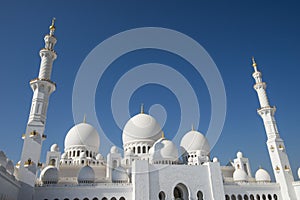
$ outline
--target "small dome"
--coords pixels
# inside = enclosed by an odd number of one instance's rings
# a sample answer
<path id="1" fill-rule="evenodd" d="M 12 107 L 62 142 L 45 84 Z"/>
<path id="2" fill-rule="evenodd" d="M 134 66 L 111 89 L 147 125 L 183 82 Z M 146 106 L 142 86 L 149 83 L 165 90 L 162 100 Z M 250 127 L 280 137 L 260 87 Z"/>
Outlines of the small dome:
<path id="1" fill-rule="evenodd" d="M 6 167 L 7 162 L 7 158 L 4 152 L 2 151 L 0 151 L 0 164 L 1 166 Z"/>
<path id="2" fill-rule="evenodd" d="M 14 171 L 14 165 L 12 161 L 11 160 L 7 160 L 6 170 L 12 175 L 13 175 Z"/>
<path id="3" fill-rule="evenodd" d="M 127 155 L 133 155 L 133 153 L 132 149 L 128 148 L 125 152 L 124 154 Z"/>
<path id="4" fill-rule="evenodd" d="M 141 113 L 140 113 L 131 118 L 126 124 L 123 130 L 122 138 L 123 142 L 123 145 L 134 142 L 138 142 L 142 141 L 143 142 L 147 142 L 151 145 L 161 137 L 161 128 L 157 121 L 151 116 L 147 114 Z"/>
<path id="5" fill-rule="evenodd" d="M 96 156 L 96 160 L 103 160 L 104 158 L 103 157 L 99 152 Z"/>
<path id="6" fill-rule="evenodd" d="M 264 169 L 261 168 L 257 170 L 255 174 L 255 178 L 257 182 L 270 182 L 271 180 L 269 173 Z"/>
<path id="7" fill-rule="evenodd" d="M 243 153 L 239 151 L 239 153 L 238 151 L 236 155 L 237 157 L 238 158 L 243 158 Z"/>
<path id="8" fill-rule="evenodd" d="M 122 167 L 120 166 L 112 170 L 112 181 L 115 182 L 127 182 L 128 180 L 128 174 L 127 174 L 125 169 Z"/>
<path id="9" fill-rule="evenodd" d="M 236 182 L 243 182 L 248 180 L 248 176 L 246 172 L 244 170 L 240 169 L 236 169 L 233 174 L 233 180 Z"/>
<path id="10" fill-rule="evenodd" d="M 64 152 L 61 157 L 63 159 L 67 159 L 68 157 L 67 152 Z"/>
<path id="11" fill-rule="evenodd" d="M 216 157 L 214 157 L 212 161 L 215 162 L 219 162 L 218 158 Z"/>
<path id="12" fill-rule="evenodd" d="M 59 176 L 58 169 L 56 167 L 52 166 L 48 166 L 44 168 L 41 172 L 40 177 L 41 181 L 45 184 L 53 183 L 57 183 L 59 178 Z"/>
<path id="13" fill-rule="evenodd" d="M 202 151 L 204 155 L 208 155 L 210 151 L 210 147 L 208 142 L 205 136 L 199 132 L 197 131 L 192 130 L 185 134 L 182 139 L 180 145 L 185 151 L 193 151 L 198 150 Z"/>
<path id="14" fill-rule="evenodd" d="M 110 150 L 110 153 L 118 153 L 118 148 L 116 146 L 112 146 Z"/>
<path id="15" fill-rule="evenodd" d="M 53 144 L 50 149 L 51 152 L 59 152 L 59 148 L 57 144 Z"/>
<path id="16" fill-rule="evenodd" d="M 88 166 L 84 166 L 84 168 L 83 166 L 79 172 L 78 177 L 78 182 L 81 183 L 85 183 L 94 182 L 95 178 L 95 173 L 92 167 Z"/>
<path id="17" fill-rule="evenodd" d="M 70 129 L 65 138 L 65 149 L 76 146 L 76 147 L 81 146 L 83 146 L 89 150 L 92 150 L 96 152 L 98 151 L 100 144 L 100 140 L 99 135 L 97 131 L 94 127 L 89 124 L 85 123 L 81 123 L 74 126 L 74 127 Z"/>
<path id="18" fill-rule="evenodd" d="M 171 141 L 164 138 L 162 138 L 160 139 L 154 143 L 154 145 L 150 148 L 149 153 L 151 158 L 155 161 L 169 160 L 176 161 L 178 160 L 178 151 L 176 145 Z"/>

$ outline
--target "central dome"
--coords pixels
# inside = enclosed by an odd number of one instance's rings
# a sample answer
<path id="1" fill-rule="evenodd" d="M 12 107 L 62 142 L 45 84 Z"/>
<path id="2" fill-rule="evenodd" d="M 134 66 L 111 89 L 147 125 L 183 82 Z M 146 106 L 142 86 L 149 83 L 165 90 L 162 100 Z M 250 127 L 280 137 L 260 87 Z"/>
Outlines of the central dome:
<path id="1" fill-rule="evenodd" d="M 161 137 L 161 135 L 162 131 L 160 126 L 154 118 L 148 114 L 140 113 L 131 118 L 126 124 L 123 130 L 122 138 L 123 142 L 123 146 L 124 145 L 135 142 L 147 142 L 151 143 L 151 145 Z"/>
<path id="2" fill-rule="evenodd" d="M 66 150 L 72 147 L 80 146 L 82 147 L 83 146 L 96 152 L 99 149 L 100 143 L 99 135 L 97 131 L 94 127 L 89 124 L 85 123 L 80 123 L 71 128 L 65 138 L 65 150 Z"/>

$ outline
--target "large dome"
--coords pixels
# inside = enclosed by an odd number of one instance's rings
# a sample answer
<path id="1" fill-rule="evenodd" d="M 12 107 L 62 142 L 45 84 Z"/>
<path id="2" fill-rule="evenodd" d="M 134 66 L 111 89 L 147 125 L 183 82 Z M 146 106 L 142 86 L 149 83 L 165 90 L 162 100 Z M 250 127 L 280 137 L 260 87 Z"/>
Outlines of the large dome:
<path id="1" fill-rule="evenodd" d="M 85 123 L 80 123 L 71 128 L 65 138 L 65 149 L 67 149 L 71 147 L 81 146 L 85 146 L 88 149 L 90 149 L 94 151 L 98 151 L 100 144 L 100 140 L 99 135 L 97 131 L 94 127 L 89 124 Z"/>
<path id="2" fill-rule="evenodd" d="M 210 147 L 208 142 L 205 136 L 199 132 L 194 130 L 192 130 L 190 131 L 184 135 L 181 141 L 180 146 L 186 151 L 194 151 L 198 150 L 202 151 L 205 155 L 208 155 L 210 151 Z"/>
<path id="3" fill-rule="evenodd" d="M 136 115 L 129 120 L 126 124 L 123 130 L 122 138 L 123 142 L 123 145 L 134 142 L 138 142 L 142 141 L 144 142 L 148 142 L 152 144 L 161 137 L 161 135 L 162 131 L 160 126 L 154 118 L 147 114 L 141 113 L 137 115 Z"/>

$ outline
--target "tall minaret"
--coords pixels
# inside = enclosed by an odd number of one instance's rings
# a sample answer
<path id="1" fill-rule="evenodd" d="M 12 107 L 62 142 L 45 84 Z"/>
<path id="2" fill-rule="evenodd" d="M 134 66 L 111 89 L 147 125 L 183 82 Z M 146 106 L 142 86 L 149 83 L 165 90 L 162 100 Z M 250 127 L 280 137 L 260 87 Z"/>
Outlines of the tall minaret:
<path id="1" fill-rule="evenodd" d="M 50 33 L 44 37 L 45 47 L 40 50 L 39 54 L 41 58 L 40 69 L 38 77 L 30 81 L 30 85 L 33 91 L 33 94 L 30 112 L 25 135 L 24 133 L 22 137 L 24 140 L 20 163 L 19 161 L 18 166 L 17 178 L 22 182 L 30 186 L 34 186 L 36 178 L 38 172 L 41 150 L 42 146 L 42 142 L 46 137 L 44 133 L 46 121 L 46 117 L 48 105 L 48 101 L 51 94 L 56 88 L 55 83 L 50 80 L 51 76 L 53 62 L 57 57 L 54 47 L 57 41 L 54 36 L 55 26 L 54 27 L 55 18 L 54 18 L 50 27 Z"/>
<path id="2" fill-rule="evenodd" d="M 295 192 L 292 183 L 294 180 L 292 172 L 290 168 L 290 165 L 283 140 L 280 137 L 277 127 L 275 119 L 275 115 L 276 107 L 270 106 L 266 92 L 266 83 L 262 81 L 262 73 L 257 70 L 257 65 L 253 57 L 252 59 L 254 69 L 254 73 L 252 75 L 256 82 L 254 86 L 259 98 L 260 107 L 257 111 L 262 118 L 264 123 L 265 129 L 267 136 L 267 142 L 266 142 L 268 149 L 273 169 L 276 181 L 280 185 L 281 191 L 282 196 L 284 200 L 292 200 L 296 199 Z"/>

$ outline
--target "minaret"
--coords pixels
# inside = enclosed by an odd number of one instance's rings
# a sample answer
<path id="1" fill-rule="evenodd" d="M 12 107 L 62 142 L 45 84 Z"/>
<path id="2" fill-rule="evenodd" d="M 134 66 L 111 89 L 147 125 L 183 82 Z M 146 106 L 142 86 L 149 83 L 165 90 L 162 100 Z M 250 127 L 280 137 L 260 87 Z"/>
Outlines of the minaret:
<path id="1" fill-rule="evenodd" d="M 295 192 L 292 183 L 294 180 L 289 161 L 286 151 L 285 147 L 284 142 L 280 137 L 277 127 L 275 119 L 275 115 L 276 107 L 270 106 L 266 92 L 266 83 L 262 81 L 262 73 L 257 70 L 257 65 L 253 57 L 252 59 L 254 69 L 254 73 L 252 75 L 256 82 L 254 88 L 258 95 L 260 107 L 257 111 L 263 120 L 267 137 L 267 142 L 266 142 L 272 165 L 276 181 L 280 186 L 283 199 L 288 200 L 292 200 L 296 199 Z"/>
<path id="2" fill-rule="evenodd" d="M 30 186 L 34 186 L 40 163 L 39 164 L 42 145 L 42 141 L 47 137 L 44 133 L 46 121 L 46 117 L 48 106 L 48 101 L 51 93 L 55 91 L 56 87 L 55 83 L 51 81 L 51 77 L 52 67 L 53 62 L 57 57 L 54 47 L 57 41 L 54 36 L 55 26 L 54 27 L 55 18 L 54 18 L 50 27 L 49 26 L 50 33 L 44 37 L 45 47 L 40 50 L 39 54 L 41 58 L 40 69 L 38 77 L 30 81 L 30 85 L 33 91 L 33 94 L 30 112 L 25 134 L 21 137 L 25 140 L 24 141 L 20 162 L 18 164 L 18 169 L 17 178 L 22 182 Z"/>

